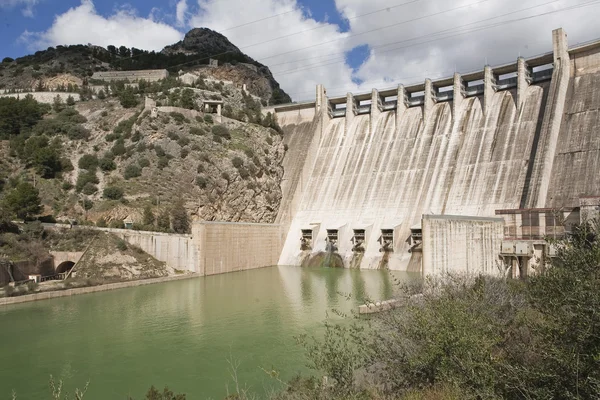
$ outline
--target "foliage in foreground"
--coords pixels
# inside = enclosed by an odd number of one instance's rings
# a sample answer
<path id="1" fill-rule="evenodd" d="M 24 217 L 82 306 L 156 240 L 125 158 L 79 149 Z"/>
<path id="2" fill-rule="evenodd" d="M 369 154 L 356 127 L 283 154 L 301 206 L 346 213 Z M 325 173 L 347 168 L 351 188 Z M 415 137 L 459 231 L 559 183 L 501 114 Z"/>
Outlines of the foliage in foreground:
<path id="1" fill-rule="evenodd" d="M 423 294 L 411 297 L 402 307 L 374 317 L 367 328 L 327 325 L 324 340 L 303 340 L 313 368 L 328 377 L 328 381 L 300 378 L 290 382 L 287 390 L 277 395 L 276 399 L 415 399 L 428 398 L 451 399 L 527 399 L 550 398 L 573 399 L 600 398 L 600 243 L 598 223 L 588 223 L 577 228 L 572 236 L 557 242 L 558 255 L 544 271 L 526 282 L 480 277 L 473 280 L 447 278 L 442 282 L 429 281 Z"/>

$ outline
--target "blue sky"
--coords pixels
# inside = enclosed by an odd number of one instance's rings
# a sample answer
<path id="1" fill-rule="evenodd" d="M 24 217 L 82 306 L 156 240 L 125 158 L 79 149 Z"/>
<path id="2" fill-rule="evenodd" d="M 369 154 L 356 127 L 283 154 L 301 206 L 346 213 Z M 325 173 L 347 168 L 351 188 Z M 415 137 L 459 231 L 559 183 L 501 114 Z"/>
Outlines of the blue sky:
<path id="1" fill-rule="evenodd" d="M 270 68 L 278 82 L 295 100 L 314 99 L 315 85 L 324 84 L 330 96 L 361 92 L 421 82 L 426 78 L 450 77 L 455 71 L 459 73 L 482 69 L 485 63 L 496 65 L 512 62 L 520 56 L 525 57 L 552 51 L 552 29 L 562 27 L 568 32 L 570 45 L 600 38 L 600 25 L 596 22 L 600 11 L 600 1 L 580 0 L 126 0 L 0 0 L 0 57 L 17 57 L 60 44 L 122 45 L 150 50 L 160 50 L 166 45 L 179 41 L 190 28 L 204 26 L 221 32 L 244 52 Z"/>

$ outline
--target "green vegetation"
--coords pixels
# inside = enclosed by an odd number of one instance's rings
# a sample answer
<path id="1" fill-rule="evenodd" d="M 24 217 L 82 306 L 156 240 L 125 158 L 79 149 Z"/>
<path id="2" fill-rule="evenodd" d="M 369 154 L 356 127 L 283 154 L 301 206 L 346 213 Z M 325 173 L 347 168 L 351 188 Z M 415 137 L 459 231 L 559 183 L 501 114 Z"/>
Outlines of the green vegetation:
<path id="1" fill-rule="evenodd" d="M 112 186 L 107 186 L 103 191 L 103 197 L 107 199 L 114 200 L 118 200 L 122 198 L 123 198 L 124 193 L 123 189 L 118 187 Z"/>
<path id="2" fill-rule="evenodd" d="M 26 182 L 20 182 L 14 189 L 7 193 L 2 202 L 2 207 L 8 211 L 11 214 L 24 221 L 38 214 L 42 211 L 41 202 L 38 190 L 30 184 Z"/>
<path id="3" fill-rule="evenodd" d="M 176 202 L 171 211 L 171 216 L 172 228 L 175 233 L 190 233 L 190 224 L 187 213 L 184 206 L 183 201 Z"/>
<path id="4" fill-rule="evenodd" d="M 23 99 L 17 99 L 8 97 L 0 98 L 0 139 L 5 140 L 22 133 L 26 133 L 42 119 L 43 115 L 49 111 L 49 107 L 36 102 L 30 94 Z"/>
<path id="5" fill-rule="evenodd" d="M 137 177 L 141 176 L 142 171 L 140 167 L 139 166 L 134 164 L 129 164 L 125 169 L 123 175 L 123 177 L 127 180 Z"/>

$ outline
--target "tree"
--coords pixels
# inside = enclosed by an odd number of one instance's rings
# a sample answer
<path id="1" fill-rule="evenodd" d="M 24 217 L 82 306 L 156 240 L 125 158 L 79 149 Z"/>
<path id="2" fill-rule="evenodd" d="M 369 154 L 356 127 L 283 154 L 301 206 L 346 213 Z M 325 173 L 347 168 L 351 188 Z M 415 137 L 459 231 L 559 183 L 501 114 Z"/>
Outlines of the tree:
<path id="1" fill-rule="evenodd" d="M 123 198 L 124 193 L 123 189 L 115 186 L 109 186 L 104 189 L 103 193 L 103 197 L 108 199 L 117 200 Z"/>
<path id="2" fill-rule="evenodd" d="M 132 108 L 138 105 L 138 101 L 135 96 L 133 89 L 129 87 L 128 87 L 121 91 L 119 95 L 120 104 L 125 108 Z"/>
<path id="3" fill-rule="evenodd" d="M 169 232 L 171 228 L 170 217 L 168 210 L 164 209 L 158 216 L 156 221 L 158 230 L 165 232 Z"/>
<path id="4" fill-rule="evenodd" d="M 67 97 L 66 104 L 69 106 L 74 106 L 75 104 L 75 100 L 72 95 L 70 95 Z"/>
<path id="5" fill-rule="evenodd" d="M 150 205 L 146 205 L 144 209 L 143 216 L 143 224 L 147 226 L 153 226 L 155 222 L 155 218 Z"/>
<path id="6" fill-rule="evenodd" d="M 61 96 L 57 94 L 53 100 L 53 110 L 58 113 L 64 109 L 64 105 Z"/>
<path id="7" fill-rule="evenodd" d="M 25 221 L 32 216 L 41 212 L 42 208 L 38 190 L 30 184 L 26 182 L 20 182 L 13 190 L 7 194 L 3 200 L 3 206 L 8 212 Z"/>
<path id="8" fill-rule="evenodd" d="M 171 212 L 171 216 L 173 229 L 176 233 L 189 233 L 190 227 L 188 216 L 182 200 L 176 202 Z"/>
<path id="9" fill-rule="evenodd" d="M 106 98 L 105 90 L 101 89 L 99 90 L 97 95 L 98 99 L 103 100 Z"/>

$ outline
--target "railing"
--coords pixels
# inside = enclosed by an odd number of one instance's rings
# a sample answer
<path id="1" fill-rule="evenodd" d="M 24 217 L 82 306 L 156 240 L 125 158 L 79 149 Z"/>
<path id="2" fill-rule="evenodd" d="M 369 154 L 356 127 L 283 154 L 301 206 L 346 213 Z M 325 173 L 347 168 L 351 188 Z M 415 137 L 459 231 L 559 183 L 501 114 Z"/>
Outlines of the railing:
<path id="1" fill-rule="evenodd" d="M 371 104 L 367 104 L 369 105 L 362 105 L 357 107 L 357 114 L 367 114 L 371 112 Z"/>
<path id="2" fill-rule="evenodd" d="M 381 106 L 381 110 L 384 111 L 393 110 L 397 108 L 397 104 L 398 104 L 397 100 L 392 100 L 394 101 L 390 101 L 382 102 Z"/>
<path id="3" fill-rule="evenodd" d="M 484 93 L 485 87 L 484 83 L 479 85 L 475 85 L 468 87 L 465 88 L 465 96 L 468 97 L 476 96 Z"/>
<path id="4" fill-rule="evenodd" d="M 514 78 L 502 79 L 504 80 L 499 80 L 495 86 L 497 91 L 507 90 L 509 89 L 517 86 L 517 77 L 512 77 Z"/>
<path id="5" fill-rule="evenodd" d="M 60 273 L 53 275 L 45 276 L 40 278 L 40 282 L 43 282 L 57 280 L 65 280 L 68 273 L 66 272 L 62 273 Z"/>
<path id="6" fill-rule="evenodd" d="M 419 106 L 424 104 L 424 96 L 417 96 L 413 97 L 410 97 L 408 101 L 409 108 L 410 107 Z"/>
<path id="7" fill-rule="evenodd" d="M 539 82 L 550 80 L 552 79 L 553 72 L 553 68 L 550 68 L 550 69 L 534 72 L 532 76 L 532 81 L 536 83 Z"/>

